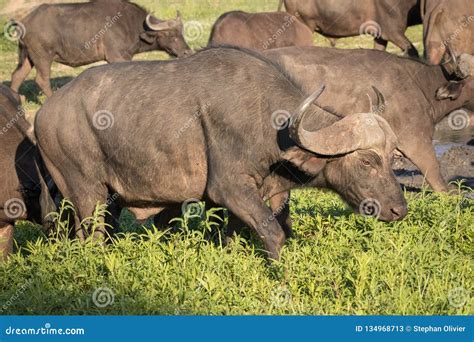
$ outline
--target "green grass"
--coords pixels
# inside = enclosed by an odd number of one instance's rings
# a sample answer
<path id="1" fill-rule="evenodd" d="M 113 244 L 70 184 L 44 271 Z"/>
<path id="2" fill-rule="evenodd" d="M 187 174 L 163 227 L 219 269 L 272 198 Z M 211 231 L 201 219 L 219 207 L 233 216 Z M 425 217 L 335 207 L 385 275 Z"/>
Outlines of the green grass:
<path id="1" fill-rule="evenodd" d="M 162 232 L 138 225 L 126 211 L 121 218 L 122 232 L 116 235 L 112 244 L 101 246 L 93 243 L 83 244 L 63 238 L 45 238 L 39 228 L 27 222 L 16 224 L 16 252 L 7 263 L 0 265 L 0 314 L 315 314 L 473 314 L 473 301 L 470 297 L 474 286 L 472 268 L 474 216 L 474 203 L 462 197 L 428 193 L 408 194 L 410 210 L 408 217 L 401 222 L 387 224 L 353 215 L 336 195 L 319 191 L 296 191 L 291 204 L 296 236 L 285 244 L 280 262 L 268 263 L 262 251 L 261 242 L 246 230 L 228 246 L 222 246 L 221 237 L 225 231 L 225 224 L 217 229 L 206 219 L 183 219 L 180 224 L 181 228 Z M 195 50 L 206 45 L 212 24 L 222 12 L 235 9 L 251 11 L 267 11 L 276 9 L 278 0 L 206 0 L 158 1 L 137 1 L 162 18 L 174 16 L 176 8 L 181 11 L 185 21 L 195 20 L 201 23 L 203 30 L 190 44 Z M 17 62 L 16 45 L 1 36 L 0 41 L 0 80 L 8 82 Z M 27 104 L 32 117 L 44 99 L 33 82 L 34 71 L 20 91 L 27 96 Z M 53 64 L 52 74 L 57 87 L 59 77 L 74 77 L 88 67 L 74 68 Z M 372 47 L 371 38 L 339 39 L 338 48 Z M 104 307 L 100 305 L 107 296 L 99 297 L 99 306 L 93 302 L 94 293 L 101 288 L 108 288 L 115 301 Z M 414 27 L 407 34 L 421 52 L 421 27 Z M 138 55 L 135 59 L 165 59 L 166 55 L 159 52 Z M 328 41 L 315 34 L 316 45 L 328 46 Z M 389 45 L 389 51 L 399 53 L 399 48 Z M 9 17 L 2 17 L 0 23 L 5 23 Z"/>
<path id="2" fill-rule="evenodd" d="M 246 230 L 226 247 L 220 242 L 226 228 L 213 226 L 206 218 L 182 219 L 178 229 L 164 232 L 138 226 L 128 212 L 122 215 L 123 232 L 117 234 L 112 244 L 102 246 L 92 243 L 83 244 L 66 239 L 45 239 L 37 228 L 27 223 L 18 224 L 15 235 L 18 250 L 5 265 L 0 266 L 0 303 L 10 303 L 0 311 L 4 314 L 190 314 L 234 315 L 239 314 L 419 314 L 473 314 L 473 301 L 469 296 L 473 289 L 472 272 L 474 203 L 462 197 L 428 193 L 408 194 L 410 213 L 402 222 L 387 224 L 352 214 L 334 194 L 317 191 L 297 191 L 291 204 L 296 236 L 285 244 L 280 262 L 269 263 L 264 256 L 260 241 Z M 101 288 L 108 288 L 115 301 L 105 307 L 96 306 L 93 300 L 94 292 Z"/>

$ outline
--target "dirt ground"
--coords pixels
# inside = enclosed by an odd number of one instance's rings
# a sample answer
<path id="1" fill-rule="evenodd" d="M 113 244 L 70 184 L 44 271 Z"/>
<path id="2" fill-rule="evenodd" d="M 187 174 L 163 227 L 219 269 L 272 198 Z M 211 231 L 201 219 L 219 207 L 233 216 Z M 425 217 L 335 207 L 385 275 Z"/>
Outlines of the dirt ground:
<path id="1" fill-rule="evenodd" d="M 444 179 L 450 182 L 461 180 L 464 182 L 464 185 L 474 188 L 474 142 L 472 141 L 468 145 L 452 147 L 439 158 L 441 170 Z M 395 164 L 395 173 L 400 183 L 408 189 L 418 191 L 425 182 L 424 177 L 412 163 L 406 159 L 402 159 Z"/>

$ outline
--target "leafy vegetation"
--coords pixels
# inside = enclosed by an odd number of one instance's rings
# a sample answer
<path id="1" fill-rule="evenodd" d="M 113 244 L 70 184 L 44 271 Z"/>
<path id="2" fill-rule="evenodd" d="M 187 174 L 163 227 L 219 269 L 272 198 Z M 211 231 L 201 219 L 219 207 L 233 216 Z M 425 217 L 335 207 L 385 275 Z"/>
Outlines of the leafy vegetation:
<path id="1" fill-rule="evenodd" d="M 50 238 L 44 236 L 40 228 L 28 222 L 21 222 L 15 227 L 16 251 L 7 263 L 0 265 L 0 314 L 317 314 L 473 314 L 473 300 L 469 297 L 473 289 L 472 259 L 473 251 L 474 203 L 460 194 L 452 196 L 424 191 L 418 194 L 408 193 L 410 213 L 402 222 L 386 223 L 354 215 L 335 194 L 306 190 L 293 192 L 291 206 L 296 236 L 284 246 L 281 261 L 270 263 L 265 259 L 261 242 L 246 228 L 228 245 L 224 247 L 225 222 L 217 226 L 214 211 L 195 217 L 187 215 L 179 219 L 166 231 L 157 231 L 149 222 L 145 227 L 138 224 L 130 213 L 124 212 L 121 218 L 121 231 L 115 233 L 112 243 L 105 245 L 89 242 L 84 244 L 58 236 Z M 211 25 L 221 13 L 230 10 L 267 11 L 276 9 L 278 0 L 216 0 L 146 1 L 136 1 L 164 18 L 174 16 L 176 9 L 180 9 L 185 21 L 198 21 L 203 29 L 189 43 L 196 49 L 206 45 Z M 0 40 L 0 79 L 8 82 L 17 62 L 16 45 L 2 36 Z M 34 71 L 21 89 L 32 117 L 44 100 L 33 80 Z M 88 67 L 72 68 L 54 63 L 52 71 L 56 88 Z M 338 40 L 338 46 L 345 48 L 372 47 L 371 39 L 357 37 Z M 421 27 L 410 28 L 408 35 L 421 51 Z M 155 52 L 139 55 L 135 59 L 164 59 L 166 54 Z M 329 45 L 325 39 L 315 35 L 317 45 Z M 390 51 L 400 53 L 397 47 L 389 46 Z M 5 23 L 9 17 L 3 16 L 0 22 Z M 60 229 L 68 229 L 63 222 Z"/>
<path id="2" fill-rule="evenodd" d="M 295 192 L 291 204 L 296 236 L 287 242 L 280 262 L 269 263 L 265 258 L 260 241 L 246 228 L 224 247 L 225 224 L 216 225 L 215 212 L 208 212 L 201 217 L 183 216 L 172 230 L 162 231 L 137 225 L 129 213 L 124 212 L 121 219 L 122 231 L 114 236 L 112 243 L 105 246 L 89 242 L 85 244 L 59 237 L 46 239 L 38 228 L 26 222 L 17 225 L 16 234 L 17 251 L 5 265 L 0 266 L 0 304 L 0 310 L 5 314 L 288 314 L 472 314 L 472 270 L 474 211 L 473 203 L 461 195 L 453 196 L 428 193 L 408 194 L 410 213 L 404 221 L 389 224 L 354 215 L 333 193 L 306 190 Z M 107 291 L 113 300 L 103 307 L 94 303 L 95 291 Z"/>

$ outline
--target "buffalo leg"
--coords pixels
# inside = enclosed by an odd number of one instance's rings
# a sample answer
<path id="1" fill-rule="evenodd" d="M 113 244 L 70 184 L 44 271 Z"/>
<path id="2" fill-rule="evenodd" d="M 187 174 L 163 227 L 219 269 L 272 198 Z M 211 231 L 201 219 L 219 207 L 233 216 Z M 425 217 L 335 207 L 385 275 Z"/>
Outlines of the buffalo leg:
<path id="1" fill-rule="evenodd" d="M 5 261 L 12 252 L 13 250 L 13 226 L 9 224 L 0 228 L 0 262 Z"/>
<path id="2" fill-rule="evenodd" d="M 28 57 L 26 57 L 17 67 L 17 69 L 13 72 L 12 76 L 11 89 L 17 93 L 19 92 L 19 89 L 21 85 L 25 79 L 32 69 L 32 65 Z"/>
<path id="3" fill-rule="evenodd" d="M 408 39 L 404 34 L 402 34 L 395 36 L 389 40 L 405 52 L 404 53 L 410 57 L 418 58 L 419 56 L 417 49 L 415 47 Z"/>
<path id="4" fill-rule="evenodd" d="M 285 192 L 274 196 L 270 199 L 269 203 L 272 210 L 272 216 L 275 217 L 282 228 L 285 234 L 286 238 L 291 238 L 293 234 L 292 229 L 292 221 L 290 215 L 290 209 L 289 205 L 290 197 L 290 192 Z M 235 232 L 239 232 L 240 228 L 246 225 L 236 215 L 229 211 L 228 218 L 228 222 L 226 234 L 226 242 L 229 243 L 233 236 Z"/>
<path id="5" fill-rule="evenodd" d="M 375 38 L 374 41 L 374 49 L 382 51 L 385 51 L 387 47 L 388 41 L 381 38 Z"/>
<path id="6" fill-rule="evenodd" d="M 290 215 L 290 209 L 289 205 L 290 199 L 290 192 L 286 192 L 273 196 L 270 200 L 270 206 L 272 210 L 273 214 L 277 219 L 279 223 L 284 231 L 287 239 L 288 238 L 292 237 L 292 223 Z"/>
<path id="7" fill-rule="evenodd" d="M 91 218 L 98 204 L 105 204 L 107 200 L 108 189 L 101 184 L 95 184 L 87 179 L 71 176 L 74 181 L 75 186 L 72 187 L 67 184 L 65 189 L 61 191 L 64 197 L 70 199 L 75 209 L 75 232 L 80 241 L 84 241 L 87 236 L 91 234 L 88 222 L 84 222 L 84 220 Z M 106 232 L 105 218 L 105 214 L 97 218 L 95 230 L 93 233 L 94 240 L 104 240 Z"/>
<path id="8" fill-rule="evenodd" d="M 402 148 L 402 151 L 410 161 L 414 163 L 425 177 L 427 182 L 435 191 L 442 192 L 448 192 L 448 186 L 446 182 L 443 178 L 440 171 L 440 166 L 435 153 L 434 149 L 432 145 L 428 143 L 423 143 L 422 145 L 418 144 L 412 144 L 413 148 L 408 149 L 406 150 Z"/>
<path id="9" fill-rule="evenodd" d="M 105 227 L 101 232 L 100 228 L 97 232 L 96 238 L 100 239 L 101 238 L 100 234 L 111 236 L 115 233 L 119 231 L 120 227 L 120 215 L 122 211 L 122 207 L 117 203 L 113 202 L 109 204 L 107 210 L 108 212 L 105 217 Z"/>
<path id="10" fill-rule="evenodd" d="M 242 193 L 232 193 L 226 192 L 219 202 L 230 210 L 234 214 L 238 216 L 245 224 L 254 229 L 263 242 L 266 250 L 271 259 L 278 260 L 281 249 L 285 241 L 285 233 L 277 221 L 273 219 L 273 214 L 259 196 L 258 191 L 255 186 L 255 188 L 242 189 Z"/>
<path id="11" fill-rule="evenodd" d="M 53 93 L 51 87 L 50 74 L 51 70 L 51 62 L 45 61 L 40 62 L 42 63 L 35 63 L 36 71 L 37 69 L 37 74 L 35 80 L 38 85 L 45 95 L 48 97 L 52 96 Z"/>

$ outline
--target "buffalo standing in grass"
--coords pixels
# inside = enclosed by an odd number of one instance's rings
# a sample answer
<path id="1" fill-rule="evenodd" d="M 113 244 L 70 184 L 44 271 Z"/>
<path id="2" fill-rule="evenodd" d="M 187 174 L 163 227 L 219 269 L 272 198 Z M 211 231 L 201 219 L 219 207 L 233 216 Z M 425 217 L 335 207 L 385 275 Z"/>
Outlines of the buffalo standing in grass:
<path id="1" fill-rule="evenodd" d="M 29 219 L 40 223 L 47 212 L 54 209 L 54 204 L 49 196 L 49 192 L 40 173 L 41 168 L 36 165 L 38 153 L 34 143 L 31 126 L 24 117 L 24 112 L 20 105 L 19 100 L 8 87 L 0 85 L 0 209 L 0 260 L 5 259 L 12 250 L 13 244 L 13 223 L 19 219 Z"/>
<path id="2" fill-rule="evenodd" d="M 464 53 L 474 55 L 474 2 L 471 0 L 422 0 L 422 8 L 424 32 L 423 36 L 425 49 L 425 54 L 426 58 L 430 64 L 437 65 L 443 61 L 447 62 L 452 60 L 452 56 L 456 57 Z"/>
<path id="3" fill-rule="evenodd" d="M 318 104 L 337 113 L 346 113 L 350 111 L 360 111 L 368 105 L 364 95 L 370 92 L 373 84 L 385 94 L 388 106 L 382 116 L 390 123 L 399 140 L 398 150 L 418 167 L 434 190 L 439 191 L 447 191 L 447 184 L 441 175 L 432 142 L 435 125 L 451 112 L 462 107 L 474 110 L 474 76 L 472 78 L 473 56 L 463 55 L 458 69 L 464 79 L 461 86 L 454 75 L 449 75 L 443 67 L 426 65 L 420 61 L 396 56 L 384 52 L 371 50 L 346 50 L 313 47 L 295 50 L 290 48 L 278 49 L 265 52 L 265 56 L 282 65 L 303 87 L 306 92 L 314 89 L 314 82 L 320 81 L 326 83 L 328 89 L 320 98 Z"/>
<path id="4" fill-rule="evenodd" d="M 356 36 L 362 34 L 370 34 L 374 36 L 376 49 L 385 50 L 389 41 L 397 46 L 410 56 L 417 57 L 419 53 L 405 35 L 406 27 L 421 24 L 419 0 L 360 0 L 356 1 L 350 0 L 284 0 L 285 6 L 288 12 L 293 15 L 298 16 L 306 23 L 311 30 L 330 38 L 336 38 Z"/>
<path id="5" fill-rule="evenodd" d="M 51 65 L 53 61 L 75 67 L 85 65 L 104 60 L 110 63 L 114 62 L 129 61 L 137 53 L 155 50 L 163 50 L 173 56 L 179 57 L 189 55 L 191 50 L 183 38 L 183 26 L 179 13 L 176 19 L 163 21 L 151 16 L 142 8 L 135 4 L 120 0 L 108 0 L 85 3 L 42 5 L 35 9 L 22 21 L 19 29 L 22 36 L 19 47 L 19 64 L 12 76 L 11 87 L 16 93 L 33 67 L 37 70 L 36 82 L 46 96 L 51 96 L 50 73 Z"/>
<path id="6" fill-rule="evenodd" d="M 356 209 L 368 199 L 377 199 L 380 204 L 380 219 L 391 221 L 403 218 L 407 211 L 405 199 L 390 167 L 392 153 L 396 147 L 396 140 L 390 127 L 383 118 L 372 113 L 356 114 L 343 118 L 312 104 L 318 93 L 309 97 L 274 64 L 261 56 L 234 48 L 214 48 L 202 51 L 188 58 L 165 62 L 133 62 L 113 64 L 90 69 L 62 88 L 46 102 L 36 117 L 35 130 L 42 157 L 55 182 L 64 196 L 72 201 L 76 208 L 76 231 L 81 239 L 87 235 L 80 222 L 90 216 L 98 202 L 105 203 L 109 193 L 116 193 L 118 205 L 129 208 L 139 220 L 158 213 L 164 208 L 184 202 L 188 199 L 203 199 L 227 208 L 259 234 L 271 258 L 277 259 L 286 234 L 264 201 L 293 188 L 309 186 L 330 188 L 337 192 Z M 279 116 L 290 120 L 290 112 L 293 123 L 290 129 L 278 130 Z M 69 122 L 68 129 L 64 130 L 64 121 Z"/>
<path id="7" fill-rule="evenodd" d="M 294 16 L 284 13 L 279 12 L 263 13 L 248 13 L 240 11 L 232 11 L 224 14 L 217 20 L 212 29 L 209 44 L 211 46 L 223 45 L 228 44 L 256 50 L 265 50 L 275 48 L 291 46 L 313 46 L 313 41 L 312 32 Z"/>

